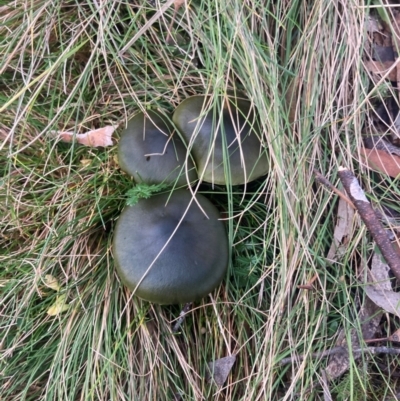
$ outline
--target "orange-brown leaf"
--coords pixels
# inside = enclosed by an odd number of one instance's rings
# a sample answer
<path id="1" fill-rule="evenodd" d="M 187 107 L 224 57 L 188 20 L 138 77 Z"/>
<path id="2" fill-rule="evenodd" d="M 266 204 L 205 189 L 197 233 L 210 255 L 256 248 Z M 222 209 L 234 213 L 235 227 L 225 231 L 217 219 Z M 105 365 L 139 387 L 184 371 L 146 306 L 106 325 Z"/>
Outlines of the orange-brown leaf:
<path id="1" fill-rule="evenodd" d="M 365 161 L 368 167 L 376 171 L 384 173 L 392 177 L 396 178 L 400 173 L 400 157 L 395 155 L 390 154 L 380 150 L 374 149 L 366 149 L 361 149 L 361 154 Z"/>
<path id="2" fill-rule="evenodd" d="M 74 135 L 74 133 L 66 132 L 59 132 L 57 133 L 61 140 L 65 142 L 72 142 L 74 139 L 79 143 L 83 145 L 94 147 L 104 147 L 113 145 L 112 136 L 113 132 L 115 131 L 115 127 L 111 126 L 107 126 L 102 128 L 94 130 L 88 131 L 87 133 Z"/>
<path id="3" fill-rule="evenodd" d="M 365 61 L 365 66 L 367 70 L 374 74 L 380 75 L 382 76 L 386 74 L 393 65 L 393 64 L 398 62 L 390 61 L 381 62 L 379 61 Z M 387 77 L 390 81 L 396 81 L 397 79 L 397 73 L 396 68 L 393 68 L 390 72 Z"/>

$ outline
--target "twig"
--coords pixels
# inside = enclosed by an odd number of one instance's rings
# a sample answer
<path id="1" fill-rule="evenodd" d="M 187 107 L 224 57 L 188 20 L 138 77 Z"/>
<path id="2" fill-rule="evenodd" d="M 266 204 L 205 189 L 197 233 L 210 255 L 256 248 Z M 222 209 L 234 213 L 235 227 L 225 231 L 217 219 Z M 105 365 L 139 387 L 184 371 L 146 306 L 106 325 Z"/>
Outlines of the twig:
<path id="1" fill-rule="evenodd" d="M 316 177 L 317 181 L 329 188 L 331 190 L 344 200 L 354 209 L 356 209 L 356 208 L 353 203 L 344 193 L 339 190 L 324 176 L 318 171 L 315 168 L 313 171 Z"/>
<path id="2" fill-rule="evenodd" d="M 302 289 L 308 290 L 312 290 L 314 288 L 313 285 L 314 281 L 318 279 L 319 276 L 317 272 L 306 284 L 302 285 L 297 285 L 297 288 Z"/>
<path id="3" fill-rule="evenodd" d="M 279 361 L 279 365 L 286 365 L 295 362 L 299 362 L 311 357 L 312 359 L 325 358 L 329 356 L 340 354 L 345 354 L 347 355 L 349 351 L 347 347 L 338 346 L 326 351 L 318 352 L 313 353 L 309 355 L 300 355 L 292 357 L 283 358 L 283 359 Z M 351 350 L 351 354 L 363 354 L 361 353 L 377 354 L 400 355 L 400 348 L 376 347 L 367 347 L 363 348 L 355 348 Z"/>
<path id="4" fill-rule="evenodd" d="M 355 210 L 356 208 L 352 201 L 342 192 L 335 187 L 329 180 L 318 171 L 314 169 L 313 171 L 316 177 L 316 180 L 321 184 L 322 184 L 331 190 L 344 200 Z M 380 210 L 374 209 L 376 214 L 379 219 L 385 222 L 388 222 L 394 226 L 396 226 L 398 223 L 395 218 L 389 216 L 381 212 Z M 400 232 L 400 230 L 395 227 L 391 228 L 396 232 Z"/>
<path id="5" fill-rule="evenodd" d="M 181 312 L 175 324 L 172 329 L 172 332 L 177 332 L 180 328 L 186 316 L 186 315 L 190 310 L 192 306 L 192 303 L 186 303 Z"/>
<path id="6" fill-rule="evenodd" d="M 374 240 L 382 253 L 384 258 L 388 264 L 396 278 L 400 280 L 400 258 L 396 253 L 383 226 L 365 195 L 356 178 L 350 170 L 339 166 L 339 177 L 347 193 L 354 204 L 361 218 L 370 232 Z"/>

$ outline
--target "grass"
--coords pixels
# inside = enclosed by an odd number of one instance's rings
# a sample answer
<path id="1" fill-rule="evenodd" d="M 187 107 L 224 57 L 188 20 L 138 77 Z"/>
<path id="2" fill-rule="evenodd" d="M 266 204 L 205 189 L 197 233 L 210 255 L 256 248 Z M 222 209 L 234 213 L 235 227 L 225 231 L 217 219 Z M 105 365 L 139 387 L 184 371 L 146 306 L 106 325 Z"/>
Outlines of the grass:
<path id="1" fill-rule="evenodd" d="M 366 255 L 371 243 L 364 229 L 355 234 L 343 259 L 331 267 L 325 258 L 333 238 L 337 197 L 314 182 L 314 167 L 337 185 L 337 167 L 344 164 L 368 179 L 367 173 L 357 161 L 365 112 L 373 93 L 362 65 L 367 10 L 350 1 L 194 1 L 180 9 L 173 21 L 173 6 L 160 13 L 162 5 L 149 2 L 25 0 L 5 3 L 0 8 L 0 304 L 1 310 L 0 351 L 0 400 L 257 400 L 322 399 L 323 393 L 319 377 L 328 360 L 311 358 L 311 353 L 331 348 L 339 328 L 360 330 L 357 317 L 359 289 L 355 266 L 360 255 Z M 95 149 L 56 142 L 50 131 L 65 130 L 80 132 L 108 125 L 123 125 L 137 110 L 150 108 L 170 112 L 184 99 L 193 94 L 223 94 L 230 90 L 241 90 L 257 107 L 264 133 L 263 140 L 272 165 L 269 175 L 244 189 L 227 187 L 221 195 L 207 186 L 200 190 L 228 213 L 228 228 L 233 257 L 226 279 L 218 289 L 193 307 L 179 333 L 172 333 L 171 326 L 179 316 L 180 306 L 155 306 L 136 298 L 120 284 L 115 272 L 111 247 L 113 228 L 134 183 L 117 168 L 116 148 Z M 369 389 L 370 375 L 359 373 L 358 361 L 333 391 L 350 399 L 375 399 Z M 208 362 L 236 353 L 237 360 L 225 385 L 221 389 L 206 380 Z M 68 310 L 53 317 L 46 313 L 59 296 L 66 296 Z M 305 353 L 307 359 L 280 367 L 280 359 Z M 55 277 L 61 287 L 58 292 L 46 286 L 46 274 Z M 297 289 L 318 274 L 314 291 Z M 377 199 L 383 198 L 378 188 L 365 179 L 365 185 Z M 376 368 L 374 382 L 385 383 L 389 380 Z M 173 45 L 166 41 L 171 20 Z"/>

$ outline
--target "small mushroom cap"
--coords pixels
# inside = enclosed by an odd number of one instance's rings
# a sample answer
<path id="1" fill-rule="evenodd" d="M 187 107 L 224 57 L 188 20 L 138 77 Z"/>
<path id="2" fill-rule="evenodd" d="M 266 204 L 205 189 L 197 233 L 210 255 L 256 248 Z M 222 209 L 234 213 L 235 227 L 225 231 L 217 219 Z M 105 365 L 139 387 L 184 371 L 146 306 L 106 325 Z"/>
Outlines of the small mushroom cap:
<path id="1" fill-rule="evenodd" d="M 259 126 L 249 100 L 231 97 L 227 99 L 218 96 L 217 106 L 204 114 L 207 104 L 210 100 L 210 96 L 198 95 L 185 99 L 176 109 L 173 115 L 173 120 L 189 147 L 197 166 L 198 175 L 206 182 L 225 185 L 229 184 L 234 185 L 244 184 L 254 180 L 267 173 L 269 168 L 268 160 L 260 139 Z M 222 112 L 221 124 L 218 123 Z"/>
<path id="2" fill-rule="evenodd" d="M 185 303 L 198 300 L 210 293 L 224 278 L 228 264 L 228 240 L 224 224 L 219 218 L 219 213 L 215 206 L 204 196 L 197 194 L 194 201 L 191 193 L 182 189 L 169 194 L 163 194 L 140 200 L 136 205 L 124 208 L 116 226 L 113 242 L 113 251 L 117 272 L 123 283 L 132 290 L 136 290 L 135 295 L 150 302 L 161 304 L 170 304 Z"/>
<path id="3" fill-rule="evenodd" d="M 167 117 L 153 111 L 149 111 L 145 114 L 142 112 L 138 113 L 129 121 L 126 129 L 121 133 L 121 137 L 118 145 L 118 158 L 121 169 L 133 177 L 137 183 L 158 184 L 162 183 L 171 184 L 176 184 L 182 186 L 187 184 L 186 170 L 185 163 L 187 167 L 189 184 L 197 180 L 197 175 L 191 158 L 187 157 L 188 153 L 186 148 L 176 132 L 173 134 L 173 128 Z"/>

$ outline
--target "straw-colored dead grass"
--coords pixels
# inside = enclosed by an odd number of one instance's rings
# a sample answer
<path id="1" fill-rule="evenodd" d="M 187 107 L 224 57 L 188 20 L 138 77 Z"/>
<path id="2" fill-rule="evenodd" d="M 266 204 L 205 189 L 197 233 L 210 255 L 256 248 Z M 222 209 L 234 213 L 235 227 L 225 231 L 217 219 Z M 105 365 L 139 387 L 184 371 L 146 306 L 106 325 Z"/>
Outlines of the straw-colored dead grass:
<path id="1" fill-rule="evenodd" d="M 314 167 L 337 183 L 336 171 L 339 163 L 356 169 L 366 94 L 361 59 L 364 44 L 366 10 L 356 2 L 318 1 L 208 1 L 187 3 L 178 11 L 171 36 L 177 43 L 171 45 L 165 42 L 173 13 L 172 6 L 161 14 L 159 2 L 85 2 L 52 0 L 29 2 L 22 0 L 4 4 L 0 10 L 0 133 L 0 198 L 0 273 L 1 311 L 0 398 L 6 400 L 254 400 L 323 399 L 319 375 L 327 360 L 307 357 L 334 344 L 334 335 L 340 327 L 352 328 L 357 311 L 351 300 L 357 284 L 351 262 L 369 246 L 364 233 L 356 236 L 343 260 L 331 267 L 324 258 L 332 240 L 336 196 L 314 183 Z M 271 159 L 271 171 L 265 178 L 243 189 L 227 188 L 224 195 L 215 195 L 210 187 L 203 190 L 228 213 L 228 228 L 232 249 L 232 263 L 224 284 L 190 311 L 179 333 L 172 333 L 171 326 L 180 313 L 180 307 L 153 306 L 134 297 L 120 285 L 114 270 L 111 246 L 113 228 L 133 182 L 119 170 L 115 160 L 115 148 L 93 149 L 55 142 L 50 130 L 73 130 L 77 132 L 124 123 L 134 111 L 150 107 L 169 112 L 183 99 L 197 93 L 219 94 L 235 88 L 245 93 L 257 108 L 263 128 L 265 148 Z M 206 380 L 208 362 L 235 353 L 238 358 L 224 387 L 219 388 Z M 46 313 L 60 294 L 67 296 L 68 310 L 52 318 Z M 59 294 L 45 286 L 45 275 L 52 274 L 62 286 Z M 317 275 L 312 291 L 297 289 Z M 293 365 L 279 366 L 280 358 L 293 356 Z M 297 354 L 306 354 L 305 361 L 296 361 Z"/>

